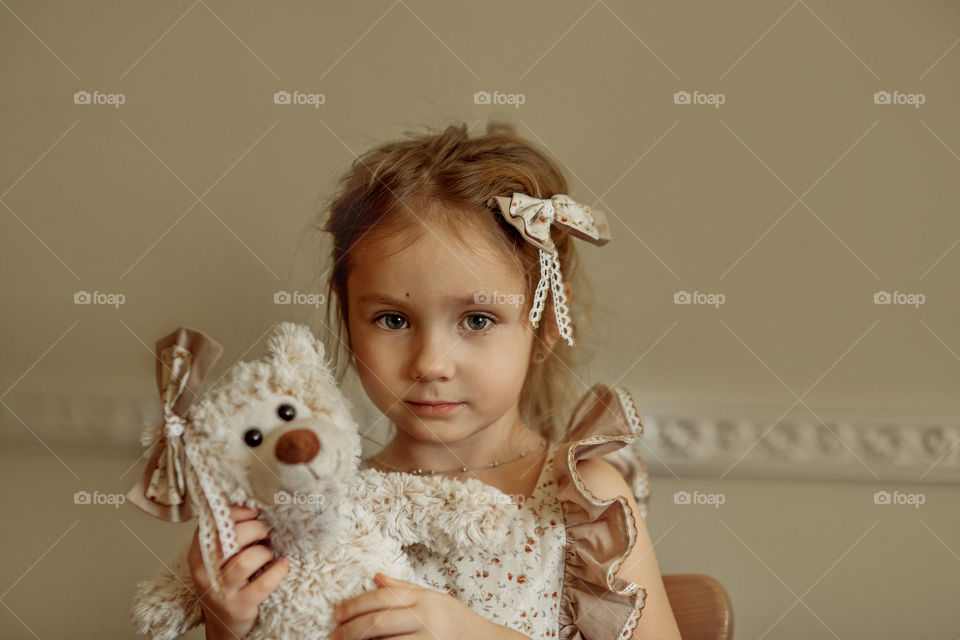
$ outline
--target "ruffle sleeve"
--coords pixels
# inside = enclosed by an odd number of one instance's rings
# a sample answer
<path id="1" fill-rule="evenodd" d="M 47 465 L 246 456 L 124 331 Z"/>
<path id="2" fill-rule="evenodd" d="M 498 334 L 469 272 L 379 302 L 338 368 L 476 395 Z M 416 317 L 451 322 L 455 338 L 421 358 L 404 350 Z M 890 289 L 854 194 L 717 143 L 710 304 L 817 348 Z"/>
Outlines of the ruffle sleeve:
<path id="1" fill-rule="evenodd" d="M 593 495 L 584 484 L 577 470 L 577 462 L 587 458 L 602 457 L 619 471 L 632 489 L 642 517 L 646 518 L 650 492 L 648 471 L 641 457 L 632 444 L 644 431 L 632 397 L 626 390 L 597 384 L 578 402 L 566 430 L 554 453 L 553 465 L 558 499 L 562 507 L 566 534 L 564 549 L 564 574 L 560 605 L 558 637 L 562 640 L 591 640 L 626 639 L 632 636 L 645 603 L 646 588 L 615 575 L 637 541 L 637 524 L 625 496 L 602 500 Z"/>

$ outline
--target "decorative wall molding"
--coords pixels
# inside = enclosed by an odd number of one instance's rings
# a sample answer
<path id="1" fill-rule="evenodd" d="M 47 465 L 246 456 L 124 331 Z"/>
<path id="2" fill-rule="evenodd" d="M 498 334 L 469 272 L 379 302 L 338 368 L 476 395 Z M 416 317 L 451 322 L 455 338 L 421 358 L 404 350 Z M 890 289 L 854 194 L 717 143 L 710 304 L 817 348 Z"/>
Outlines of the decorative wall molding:
<path id="1" fill-rule="evenodd" d="M 646 437 L 636 444 L 653 474 L 723 478 L 763 478 L 830 479 L 960 484 L 960 417 L 902 416 L 895 420 L 867 417 L 834 419 L 821 415 L 823 422 L 813 416 L 797 417 L 735 418 L 723 416 L 706 416 L 642 414 Z M 741 413 L 749 415 L 749 408 Z"/>
<path id="2" fill-rule="evenodd" d="M 726 408 L 697 416 L 675 411 L 640 411 L 645 435 L 635 444 L 653 475 L 683 478 L 845 480 L 860 480 L 869 482 L 934 483 L 960 484 L 960 416 L 843 417 L 834 419 L 822 414 L 823 423 L 812 415 L 799 417 L 760 416 L 756 407 Z M 0 404 L 0 439 L 7 442 L 30 443 L 54 449 L 67 446 L 104 446 L 140 450 L 139 437 L 143 430 L 159 421 L 160 409 L 158 397 L 149 394 L 137 395 L 117 393 L 33 394 L 13 393 Z M 367 413 L 358 405 L 358 419 Z"/>

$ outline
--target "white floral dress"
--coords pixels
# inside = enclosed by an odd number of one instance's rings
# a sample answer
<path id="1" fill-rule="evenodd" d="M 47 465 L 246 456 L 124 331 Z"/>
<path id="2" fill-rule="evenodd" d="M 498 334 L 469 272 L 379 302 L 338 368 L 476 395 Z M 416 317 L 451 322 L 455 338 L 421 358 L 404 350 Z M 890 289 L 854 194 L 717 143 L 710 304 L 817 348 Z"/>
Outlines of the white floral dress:
<path id="1" fill-rule="evenodd" d="M 646 588 L 613 576 L 636 542 L 636 523 L 623 495 L 600 501 L 583 485 L 575 466 L 580 459 L 601 456 L 616 467 L 631 486 L 642 516 L 646 518 L 649 495 L 649 478 L 645 464 L 630 443 L 641 435 L 643 428 L 629 392 L 596 384 L 577 404 L 563 438 L 551 446 L 530 498 L 517 497 L 507 506 L 513 513 L 513 523 L 502 549 L 492 552 L 474 550 L 447 556 L 437 554 L 419 544 L 404 547 L 418 579 L 427 586 L 454 596 L 487 619 L 520 632 L 536 640 L 551 638 L 586 640 L 629 639 L 640 618 L 646 597 Z"/>

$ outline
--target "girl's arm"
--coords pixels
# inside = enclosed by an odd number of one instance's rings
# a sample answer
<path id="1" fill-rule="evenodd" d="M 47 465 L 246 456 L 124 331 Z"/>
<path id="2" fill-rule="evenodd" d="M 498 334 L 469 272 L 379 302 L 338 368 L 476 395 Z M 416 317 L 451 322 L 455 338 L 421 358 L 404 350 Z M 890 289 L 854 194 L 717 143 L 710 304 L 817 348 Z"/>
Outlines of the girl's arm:
<path id="1" fill-rule="evenodd" d="M 580 461 L 576 466 L 581 478 L 592 494 L 604 500 L 623 495 L 627 499 L 637 526 L 637 542 L 617 572 L 617 576 L 646 588 L 646 600 L 632 640 L 682 640 L 669 602 L 653 547 L 643 519 L 640 514 L 632 492 L 623 477 L 611 464 L 600 458 L 589 458 Z"/>

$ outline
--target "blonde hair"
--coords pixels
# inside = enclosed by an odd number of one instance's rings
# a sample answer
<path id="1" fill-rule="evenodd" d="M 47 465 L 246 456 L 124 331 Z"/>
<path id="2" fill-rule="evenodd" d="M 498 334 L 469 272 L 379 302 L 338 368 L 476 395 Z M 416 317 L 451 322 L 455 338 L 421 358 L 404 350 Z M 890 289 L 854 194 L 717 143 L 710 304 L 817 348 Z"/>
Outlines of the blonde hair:
<path id="1" fill-rule="evenodd" d="M 411 242 L 424 230 L 424 223 L 449 230 L 467 248 L 476 233 L 488 238 L 501 254 L 523 274 L 526 283 L 525 314 L 529 312 L 540 275 L 538 248 L 529 243 L 491 205 L 491 198 L 521 192 L 541 199 L 567 192 L 567 183 L 556 162 L 515 133 L 510 125 L 490 122 L 486 134 L 470 138 L 465 124 L 450 126 L 438 134 L 406 134 L 408 139 L 382 143 L 359 156 L 341 178 L 326 211 L 318 216 L 315 227 L 332 238 L 330 274 L 327 280 L 327 323 L 339 341 L 329 351 L 337 380 L 341 383 L 351 361 L 349 350 L 347 280 L 353 265 L 353 254 L 360 241 L 388 236 Z M 583 356 L 584 330 L 589 319 L 591 292 L 571 235 L 555 226 L 551 231 L 562 269 L 563 280 L 571 287 L 568 301 L 576 343 L 575 351 L 558 336 L 549 357 L 530 367 L 520 394 L 520 415 L 529 426 L 552 441 L 561 435 L 559 422 L 570 412 L 570 404 L 582 394 L 574 368 Z M 543 345 L 547 330 L 556 327 L 549 295 L 534 337 L 535 347 Z"/>

